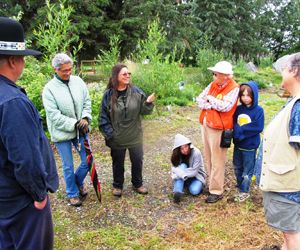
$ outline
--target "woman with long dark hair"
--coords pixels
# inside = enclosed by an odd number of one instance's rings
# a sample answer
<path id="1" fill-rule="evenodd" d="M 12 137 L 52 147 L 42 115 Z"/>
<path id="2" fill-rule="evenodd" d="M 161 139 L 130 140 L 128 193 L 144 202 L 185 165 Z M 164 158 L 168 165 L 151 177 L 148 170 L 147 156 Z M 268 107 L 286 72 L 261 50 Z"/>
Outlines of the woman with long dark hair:
<path id="1" fill-rule="evenodd" d="M 131 171 L 131 180 L 134 190 L 141 194 L 146 194 L 148 193 L 147 189 L 143 186 L 142 169 L 143 165 L 143 133 L 142 131 L 140 115 L 147 115 L 151 114 L 154 106 L 152 102 L 153 102 L 155 98 L 153 93 L 148 98 L 144 92 L 130 82 L 130 77 L 131 73 L 128 70 L 126 65 L 118 63 L 112 69 L 108 85 L 102 99 L 98 121 L 99 129 L 105 138 L 106 145 L 111 148 L 111 152 L 113 173 L 113 195 L 116 196 L 121 197 L 123 188 L 124 178 L 124 165 L 126 150 L 128 149 L 132 166 Z"/>
<path id="2" fill-rule="evenodd" d="M 192 195 L 199 195 L 205 182 L 206 174 L 205 174 L 202 156 L 200 150 L 192 145 L 190 141 L 184 136 L 178 133 L 175 137 L 175 141 L 171 158 L 172 168 L 172 179 L 175 180 L 173 192 L 174 202 L 181 202 L 181 196 L 185 182 L 189 189 L 189 190 Z"/>

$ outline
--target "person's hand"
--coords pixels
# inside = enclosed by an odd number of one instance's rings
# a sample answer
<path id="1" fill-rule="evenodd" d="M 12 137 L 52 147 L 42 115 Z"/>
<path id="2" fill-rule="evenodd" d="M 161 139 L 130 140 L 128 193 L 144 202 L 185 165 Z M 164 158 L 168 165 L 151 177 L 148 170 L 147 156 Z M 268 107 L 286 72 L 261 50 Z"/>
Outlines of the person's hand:
<path id="1" fill-rule="evenodd" d="M 207 102 L 209 102 L 209 99 L 210 95 L 207 96 L 203 99 Z"/>
<path id="2" fill-rule="evenodd" d="M 88 121 L 84 118 L 80 120 L 79 120 L 76 125 L 78 129 L 84 131 L 82 130 L 86 128 L 87 126 L 88 128 Z"/>
<path id="3" fill-rule="evenodd" d="M 149 103 L 153 102 L 155 99 L 155 93 L 153 93 L 147 98 L 146 102 Z"/>
<path id="4" fill-rule="evenodd" d="M 81 132 L 84 134 L 88 134 L 89 132 L 89 126 L 84 127 L 86 128 L 81 129 Z"/>
<path id="5" fill-rule="evenodd" d="M 38 209 L 42 210 L 46 205 L 47 201 L 47 195 L 46 198 L 41 202 L 34 201 L 34 206 Z"/>

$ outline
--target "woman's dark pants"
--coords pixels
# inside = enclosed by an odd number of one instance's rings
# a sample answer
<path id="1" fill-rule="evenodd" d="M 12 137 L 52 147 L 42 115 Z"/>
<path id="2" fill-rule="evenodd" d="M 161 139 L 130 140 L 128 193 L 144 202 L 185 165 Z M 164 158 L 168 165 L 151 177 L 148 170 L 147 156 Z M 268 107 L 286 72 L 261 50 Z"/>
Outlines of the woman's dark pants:
<path id="1" fill-rule="evenodd" d="M 131 181 L 134 187 L 137 188 L 141 187 L 143 184 L 142 174 L 143 162 L 143 145 L 139 145 L 139 146 L 131 148 L 128 148 L 131 162 L 132 166 L 131 167 L 131 177 L 132 175 Z M 117 150 L 111 149 L 112 164 L 113 172 L 113 177 L 114 179 L 113 184 L 114 188 L 123 189 L 124 177 L 124 164 L 126 153 L 126 149 Z"/>

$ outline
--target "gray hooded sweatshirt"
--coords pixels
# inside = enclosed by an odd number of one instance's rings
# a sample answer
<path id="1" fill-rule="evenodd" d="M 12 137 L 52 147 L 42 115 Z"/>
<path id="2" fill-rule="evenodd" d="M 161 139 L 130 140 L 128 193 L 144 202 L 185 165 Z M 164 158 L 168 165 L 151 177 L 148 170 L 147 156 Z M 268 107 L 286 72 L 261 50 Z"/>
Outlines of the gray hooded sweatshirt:
<path id="1" fill-rule="evenodd" d="M 173 150 L 183 145 L 190 144 L 191 152 L 191 154 L 188 168 L 184 170 L 182 169 L 178 166 L 176 167 L 172 165 L 172 174 L 171 178 L 175 180 L 180 179 L 186 180 L 186 179 L 195 177 L 205 185 L 205 181 L 206 175 L 204 170 L 204 166 L 202 156 L 200 150 L 192 145 L 190 141 L 184 136 L 180 134 L 175 135 L 175 140 Z"/>

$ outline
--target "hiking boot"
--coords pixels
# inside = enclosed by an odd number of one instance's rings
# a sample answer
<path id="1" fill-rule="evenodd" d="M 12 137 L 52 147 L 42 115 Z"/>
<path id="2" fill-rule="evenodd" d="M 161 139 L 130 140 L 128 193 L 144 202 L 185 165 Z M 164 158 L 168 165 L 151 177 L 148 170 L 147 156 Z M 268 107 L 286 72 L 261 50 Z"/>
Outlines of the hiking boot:
<path id="1" fill-rule="evenodd" d="M 70 198 L 70 204 L 73 206 L 77 207 L 82 205 L 82 204 L 78 197 L 72 197 L 74 198 Z"/>
<path id="2" fill-rule="evenodd" d="M 122 189 L 114 188 L 112 193 L 113 193 L 114 196 L 121 197 L 122 193 Z"/>
<path id="3" fill-rule="evenodd" d="M 239 202 L 242 202 L 246 200 L 250 197 L 250 194 L 245 192 L 240 192 L 237 198 Z"/>
<path id="4" fill-rule="evenodd" d="M 223 194 L 221 195 L 214 194 L 210 194 L 205 201 L 208 203 L 214 203 L 223 198 Z"/>
<path id="5" fill-rule="evenodd" d="M 176 202 L 177 203 L 181 201 L 181 192 L 177 191 L 173 194 L 174 202 Z"/>
<path id="6" fill-rule="evenodd" d="M 133 186 L 133 189 L 139 193 L 142 194 L 148 194 L 148 193 L 147 189 L 143 186 L 142 186 L 138 188 L 137 188 Z"/>
<path id="7" fill-rule="evenodd" d="M 80 187 L 78 188 L 81 196 L 83 197 L 87 196 L 88 193 L 85 186 Z"/>

